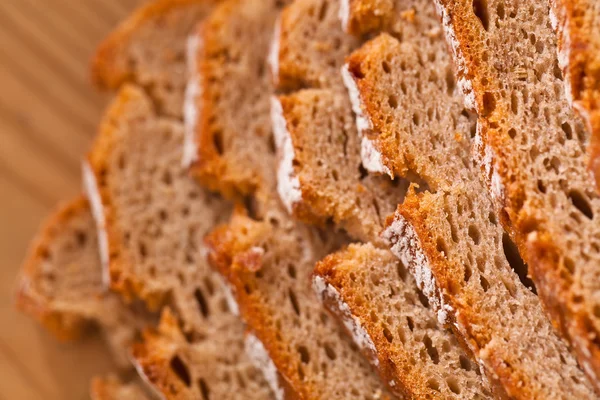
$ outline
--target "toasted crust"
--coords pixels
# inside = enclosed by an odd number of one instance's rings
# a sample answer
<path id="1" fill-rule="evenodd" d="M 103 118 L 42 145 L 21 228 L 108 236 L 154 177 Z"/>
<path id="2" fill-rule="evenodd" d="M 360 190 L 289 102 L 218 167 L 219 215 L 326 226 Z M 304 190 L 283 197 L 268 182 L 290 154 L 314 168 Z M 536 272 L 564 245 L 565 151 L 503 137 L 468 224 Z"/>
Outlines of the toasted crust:
<path id="1" fill-rule="evenodd" d="M 126 82 L 136 81 L 137 72 L 134 64 L 127 62 L 130 50 L 129 46 L 140 28 L 145 24 L 157 19 L 162 18 L 171 12 L 176 11 L 186 12 L 188 8 L 200 5 L 214 4 L 218 0 L 154 0 L 137 10 L 124 21 L 99 45 L 92 59 L 91 66 L 91 74 L 92 80 L 99 88 L 115 90 Z M 167 19 L 167 23 L 173 24 L 178 22 L 177 19 L 171 20 Z M 166 58 L 171 56 L 164 54 Z"/>
<path id="2" fill-rule="evenodd" d="M 30 247 L 28 255 L 23 265 L 15 296 L 16 306 L 23 312 L 29 314 L 61 341 L 70 341 L 80 338 L 93 324 L 91 315 L 84 315 L 61 309 L 55 309 L 52 300 L 37 291 L 31 282 L 35 279 L 41 265 L 48 253 L 48 247 L 60 232 L 62 227 L 70 218 L 81 213 L 89 212 L 88 203 L 84 196 L 80 195 L 74 200 L 59 207 L 43 224 L 36 238 Z"/>
<path id="3" fill-rule="evenodd" d="M 363 35 L 371 32 L 382 31 L 389 25 L 394 16 L 394 7 L 395 5 L 393 0 L 342 0 L 343 5 L 340 10 L 340 19 L 344 30 L 349 33 L 355 35 Z"/>
<path id="4" fill-rule="evenodd" d="M 532 176 L 517 165 L 516 149 L 510 137 L 510 101 L 502 97 L 496 84 L 507 76 L 497 77 L 498 71 L 482 59 L 486 39 L 483 27 L 473 12 L 470 2 L 437 0 L 449 43 L 453 50 L 463 88 L 479 115 L 477 143 L 477 154 L 488 185 L 500 211 L 500 220 L 516 242 L 534 280 L 541 300 L 553 323 L 570 342 L 583 368 L 597 388 L 600 371 L 600 347 L 597 340 L 600 335 L 597 324 L 593 319 L 591 300 L 576 293 L 582 289 L 582 281 L 575 284 L 566 259 L 567 251 L 562 235 L 556 232 L 562 228 L 556 221 L 537 211 L 544 209 L 544 205 L 552 201 L 548 196 L 532 196 L 532 191 L 540 191 L 545 195 L 545 188 L 533 189 Z M 574 158 L 578 170 L 580 162 L 583 167 L 576 172 L 579 187 L 585 172 L 583 157 Z M 599 200 L 593 193 L 586 193 L 588 204 L 597 214 Z M 584 221 L 578 229 L 592 229 L 597 220 Z M 560 92 L 557 99 L 564 102 L 567 98 Z M 574 157 L 565 150 L 562 154 L 567 158 Z M 579 239 L 574 246 L 585 245 Z M 574 174 L 571 166 L 565 173 Z M 589 241 L 595 240 L 595 234 L 590 236 Z M 577 268 L 590 268 L 585 265 Z M 571 260 L 576 263 L 580 260 Z"/>
<path id="5" fill-rule="evenodd" d="M 598 25 L 600 21 L 600 9 L 596 2 L 581 0 L 551 0 L 552 8 L 551 21 L 557 33 L 558 39 L 558 60 L 563 72 L 566 89 L 574 108 L 586 122 L 591 135 L 588 150 L 590 158 L 589 163 L 589 168 L 595 179 L 596 187 L 600 190 L 600 99 L 600 55 L 600 41 Z"/>

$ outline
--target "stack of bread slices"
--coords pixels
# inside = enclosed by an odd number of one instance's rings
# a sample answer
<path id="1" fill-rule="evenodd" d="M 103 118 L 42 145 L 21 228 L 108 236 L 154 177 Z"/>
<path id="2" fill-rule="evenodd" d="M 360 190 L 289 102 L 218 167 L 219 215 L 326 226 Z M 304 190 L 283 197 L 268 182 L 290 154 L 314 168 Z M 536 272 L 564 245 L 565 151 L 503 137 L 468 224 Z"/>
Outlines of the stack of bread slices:
<path id="1" fill-rule="evenodd" d="M 115 93 L 83 164 L 84 195 L 64 203 L 42 227 L 23 266 L 17 289 L 17 305 L 61 339 L 75 340 L 97 327 L 119 365 L 112 375 L 93 379 L 90 390 L 93 399 L 595 399 L 600 389 L 600 143 L 599 6 L 580 0 L 154 0 L 132 14 L 99 47 L 91 67 L 94 84 Z"/>

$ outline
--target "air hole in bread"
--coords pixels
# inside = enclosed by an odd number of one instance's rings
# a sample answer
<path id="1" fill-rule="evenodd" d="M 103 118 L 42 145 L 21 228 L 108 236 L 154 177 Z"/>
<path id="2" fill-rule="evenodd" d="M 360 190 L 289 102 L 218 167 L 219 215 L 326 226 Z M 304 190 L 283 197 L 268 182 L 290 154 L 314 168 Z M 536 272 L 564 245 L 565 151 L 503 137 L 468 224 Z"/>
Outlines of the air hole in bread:
<path id="1" fill-rule="evenodd" d="M 464 273 L 464 281 L 467 282 L 469 281 L 471 276 L 472 276 L 472 271 L 470 266 L 466 265 L 463 267 L 465 268 Z"/>
<path id="2" fill-rule="evenodd" d="M 172 177 L 171 173 L 169 170 L 165 170 L 163 174 L 162 179 L 163 183 L 164 183 L 169 186 L 171 185 L 173 180 Z"/>
<path id="3" fill-rule="evenodd" d="M 444 256 L 448 254 L 448 249 L 446 244 L 443 238 L 441 238 L 441 237 L 437 239 L 436 247 L 437 251 L 444 254 Z"/>
<path id="4" fill-rule="evenodd" d="M 440 385 L 438 381 L 434 378 L 430 378 L 428 381 L 428 387 L 433 390 L 439 392 L 440 390 Z"/>
<path id="5" fill-rule="evenodd" d="M 328 343 L 324 344 L 324 348 L 326 355 L 329 359 L 333 361 L 336 360 L 337 356 L 336 352 L 334 350 Z"/>
<path id="6" fill-rule="evenodd" d="M 463 370 L 467 371 L 471 371 L 472 369 L 472 365 L 470 360 L 466 356 L 461 354 L 459 357 L 459 360 L 460 366 Z"/>
<path id="7" fill-rule="evenodd" d="M 473 225 L 469 225 L 468 230 L 468 234 L 471 238 L 473 241 L 475 245 L 479 245 L 479 244 L 481 240 L 481 235 L 477 226 Z"/>
<path id="8" fill-rule="evenodd" d="M 222 155 L 224 151 L 223 136 L 223 135 L 222 131 L 218 130 L 216 130 L 213 134 L 213 144 L 217 153 L 220 155 Z"/>
<path id="9" fill-rule="evenodd" d="M 299 304 L 295 293 L 290 287 L 288 294 L 291 304 L 295 312 L 299 317 L 300 314 L 300 309 Z"/>
<path id="10" fill-rule="evenodd" d="M 288 274 L 292 279 L 296 279 L 297 274 L 295 266 L 293 264 L 289 264 L 288 267 Z"/>
<path id="11" fill-rule="evenodd" d="M 504 4 L 502 3 L 497 4 L 496 13 L 500 20 L 505 18 L 505 11 Z"/>
<path id="12" fill-rule="evenodd" d="M 383 330 L 383 334 L 386 339 L 389 343 L 392 343 L 393 341 L 393 336 L 390 330 L 386 327 L 384 327 Z"/>
<path id="13" fill-rule="evenodd" d="M 580 192 L 576 190 L 572 190 L 568 192 L 568 196 L 574 206 L 584 215 L 589 219 L 592 220 L 594 215 L 591 207 L 589 201 L 585 195 Z"/>
<path id="14" fill-rule="evenodd" d="M 538 180 L 537 183 L 538 190 L 542 193 L 545 194 L 547 189 L 546 186 L 542 180 Z"/>
<path id="15" fill-rule="evenodd" d="M 483 95 L 482 99 L 483 103 L 483 111 L 482 116 L 485 117 L 489 116 L 492 112 L 494 112 L 496 105 L 496 100 L 493 93 L 489 92 L 485 92 Z"/>
<path id="16" fill-rule="evenodd" d="M 406 317 L 407 323 L 409 328 L 411 332 L 414 330 L 414 322 L 411 317 Z"/>
<path id="17" fill-rule="evenodd" d="M 191 377 L 187 366 L 178 355 L 174 355 L 170 362 L 170 366 L 172 370 L 176 375 L 187 387 L 191 387 Z"/>
<path id="18" fill-rule="evenodd" d="M 460 394 L 461 392 L 461 388 L 459 384 L 455 378 L 453 377 L 447 377 L 446 380 L 447 385 L 450 390 L 454 393 L 456 394 Z"/>
<path id="19" fill-rule="evenodd" d="M 76 231 L 75 234 L 76 239 L 78 246 L 82 247 L 85 246 L 85 245 L 87 241 L 87 235 L 85 232 L 81 231 Z"/>
<path id="20" fill-rule="evenodd" d="M 306 346 L 302 345 L 298 346 L 297 350 L 300 355 L 301 361 L 302 363 L 307 364 L 310 362 L 310 355 L 308 350 Z"/>
<path id="21" fill-rule="evenodd" d="M 391 73 L 391 67 L 388 61 L 384 60 L 383 60 L 381 64 L 382 66 L 383 71 L 387 74 Z"/>
<path id="22" fill-rule="evenodd" d="M 147 252 L 147 248 L 145 244 L 146 243 L 140 242 L 138 245 L 138 250 L 140 257 L 142 261 L 145 260 L 148 254 Z"/>
<path id="23" fill-rule="evenodd" d="M 429 308 L 429 303 L 427 297 L 420 291 L 418 291 L 418 298 L 420 302 L 425 308 Z"/>
<path id="24" fill-rule="evenodd" d="M 573 137 L 573 132 L 572 128 L 568 122 L 564 122 L 561 126 L 562 129 L 565 134 L 565 136 L 567 140 L 571 140 Z"/>
<path id="25" fill-rule="evenodd" d="M 328 7 L 329 3 L 327 2 L 323 2 L 320 8 L 318 16 L 319 21 L 323 21 L 324 20 L 328 10 Z"/>
<path id="26" fill-rule="evenodd" d="M 423 339 L 423 342 L 426 348 L 428 354 L 433 363 L 437 365 L 438 364 L 440 360 L 438 351 L 435 346 L 433 346 L 431 338 L 427 335 L 425 335 Z"/>
<path id="27" fill-rule="evenodd" d="M 392 94 L 388 98 L 388 103 L 391 108 L 396 109 L 398 106 L 398 101 L 396 96 Z"/>
<path id="28" fill-rule="evenodd" d="M 242 374 L 238 371 L 236 375 L 237 377 L 238 382 L 241 388 L 246 388 L 246 380 Z"/>
<path id="29" fill-rule="evenodd" d="M 398 275 L 402 281 L 406 281 L 406 279 L 408 275 L 407 271 L 403 264 L 400 262 L 398 262 L 397 265 L 397 271 Z"/>
<path id="30" fill-rule="evenodd" d="M 361 163 L 358 169 L 359 169 L 360 179 L 361 180 L 365 179 L 368 175 L 368 173 L 367 171 Z"/>
<path id="31" fill-rule="evenodd" d="M 490 286 L 490 285 L 487 279 L 482 275 L 480 275 L 480 284 L 485 293 L 486 292 L 489 290 Z"/>
<path id="32" fill-rule="evenodd" d="M 200 311 L 205 318 L 209 316 L 209 312 L 208 305 L 205 298 L 203 293 L 200 288 L 196 288 L 194 292 L 194 296 L 198 304 Z"/>
<path id="33" fill-rule="evenodd" d="M 487 31 L 489 28 L 489 14 L 487 0 L 473 0 L 473 10 L 475 15 L 480 21 L 483 27 Z"/>
<path id="34" fill-rule="evenodd" d="M 125 154 L 121 154 L 118 156 L 117 165 L 118 169 L 120 170 L 124 170 L 126 166 Z"/>
<path id="35" fill-rule="evenodd" d="M 516 93 L 512 91 L 511 96 L 511 110 L 514 115 L 518 115 L 518 98 Z"/>
<path id="36" fill-rule="evenodd" d="M 204 379 L 200 378 L 198 381 L 198 385 L 200 389 L 201 395 L 202 400 L 210 400 L 210 391 L 208 386 Z"/>
<path id="37" fill-rule="evenodd" d="M 513 270 L 517 275 L 524 286 L 529 288 L 535 293 L 537 293 L 535 286 L 533 282 L 528 276 L 528 268 L 523 260 L 520 255 L 518 249 L 514 243 L 505 231 L 502 236 L 502 240 L 503 250 L 506 258 L 509 264 Z"/>

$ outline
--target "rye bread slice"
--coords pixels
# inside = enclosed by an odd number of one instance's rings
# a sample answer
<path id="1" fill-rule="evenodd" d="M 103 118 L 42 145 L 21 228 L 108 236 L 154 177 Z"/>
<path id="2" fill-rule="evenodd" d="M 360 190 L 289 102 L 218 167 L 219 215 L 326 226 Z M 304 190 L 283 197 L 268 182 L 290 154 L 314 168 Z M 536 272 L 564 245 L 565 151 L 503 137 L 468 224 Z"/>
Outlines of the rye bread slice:
<path id="1" fill-rule="evenodd" d="M 184 90 L 187 80 L 185 55 L 186 39 L 193 27 L 211 11 L 218 0 L 153 0 L 138 9 L 118 26 L 99 46 L 92 60 L 91 69 L 92 80 L 98 87 L 114 91 L 127 82 L 133 82 L 145 88 L 151 97 L 158 112 L 168 116 L 182 118 Z"/>
<path id="2" fill-rule="evenodd" d="M 119 296 L 107 290 L 102 281 L 102 273 L 95 226 L 87 200 L 82 195 L 58 208 L 42 226 L 31 246 L 28 257 L 24 263 L 18 282 L 16 297 L 17 307 L 37 320 L 60 340 L 75 340 L 85 335 L 94 327 L 98 328 L 103 338 L 107 343 L 118 366 L 124 369 L 131 367 L 128 357 L 128 347 L 137 337 L 144 326 L 153 323 L 151 316 L 140 309 L 134 310 L 121 301 Z"/>
<path id="3" fill-rule="evenodd" d="M 401 42 L 387 34 L 380 35 L 350 56 L 344 73 L 355 108 L 362 119 L 363 134 L 381 154 L 381 158 L 390 170 L 402 175 L 412 172 L 423 178 L 430 189 L 419 195 L 410 193 L 395 215 L 390 218 L 384 236 L 392 245 L 392 251 L 405 262 L 432 306 L 437 310 L 440 322 L 453 326 L 484 368 L 490 380 L 498 381 L 511 398 L 567 398 L 576 391 L 583 396 L 594 396 L 567 347 L 554 332 L 542 309 L 538 299 L 528 288 L 527 269 L 519 263 L 518 253 L 512 254 L 510 241 L 497 222 L 494 208 L 468 150 L 474 133 L 474 121 L 465 109 L 453 79 L 451 59 L 438 29 L 438 36 L 431 36 L 431 23 L 423 23 L 421 19 L 428 18 L 437 21 L 433 5 L 416 1 L 413 5 L 415 12 L 413 25 L 429 27 L 414 39 L 406 35 Z M 546 375 L 541 375 L 529 366 L 544 363 Z M 568 379 L 570 387 L 557 383 Z"/>
<path id="4" fill-rule="evenodd" d="M 575 0 L 555 0 L 550 2 L 552 6 L 550 20 L 557 34 L 558 61 L 563 73 L 567 99 L 572 106 L 579 114 L 586 123 L 590 136 L 588 147 L 588 152 L 590 157 L 588 166 L 594 177 L 597 190 L 600 189 L 600 27 L 600 3 L 595 1 Z"/>
<path id="5" fill-rule="evenodd" d="M 144 386 L 144 383 L 137 379 L 129 381 L 125 381 L 114 375 L 107 375 L 109 376 L 95 377 L 92 381 L 90 389 L 90 396 L 91 400 L 149 400 L 157 398 L 147 392 Z"/>
<path id="6" fill-rule="evenodd" d="M 414 279 L 405 267 L 389 250 L 376 248 L 371 244 L 352 244 L 345 249 L 328 256 L 316 265 L 313 286 L 326 306 L 341 319 L 357 343 L 368 342 L 366 348 L 383 378 L 392 389 L 409 398 L 428 399 L 440 398 L 481 399 L 490 398 L 492 394 L 485 378 L 481 376 L 479 367 L 462 348 L 453 334 L 438 323 L 435 312 L 429 307 L 427 298 L 418 291 Z"/>
<path id="7" fill-rule="evenodd" d="M 269 118 L 269 98 L 263 95 L 271 92 L 271 84 L 265 62 L 274 23 L 281 8 L 287 1 L 269 0 L 234 1 L 230 0 L 219 6 L 211 16 L 199 26 L 189 40 L 189 54 L 190 78 L 186 101 L 186 117 L 187 137 L 184 163 L 191 166 L 191 174 L 204 185 L 230 198 L 253 195 L 264 208 L 270 208 L 273 200 L 270 196 L 275 183 L 272 173 L 271 155 L 274 151 Z"/>
<path id="8" fill-rule="evenodd" d="M 600 200 L 586 166 L 585 147 L 589 139 L 583 123 L 569 106 L 557 57 L 557 39 L 549 24 L 549 4 L 537 1 L 523 8 L 518 1 L 477 3 L 477 7 L 466 1 L 439 1 L 439 8 L 458 69 L 458 74 L 468 105 L 476 109 L 479 115 L 476 143 L 479 164 L 484 172 L 491 194 L 500 210 L 501 221 L 517 243 L 535 281 L 539 296 L 554 323 L 569 340 L 585 370 L 597 386 L 600 367 L 600 305 L 597 295 L 600 291 Z"/>
<path id="9" fill-rule="evenodd" d="M 291 91 L 292 93 L 272 99 L 271 115 L 279 159 L 277 181 L 279 194 L 288 211 L 296 218 L 312 224 L 319 224 L 331 220 L 357 240 L 378 241 L 384 218 L 391 213 L 402 199 L 407 186 L 403 180 L 392 182 L 384 177 L 368 175 L 362 166 L 360 155 L 361 141 L 357 134 L 350 104 L 339 72 L 345 56 L 361 42 L 345 34 L 339 26 L 337 2 L 326 0 L 298 0 L 284 9 L 271 46 L 270 62 L 271 70 L 279 92 Z M 311 89 L 294 91 L 306 87 Z"/>
<path id="10" fill-rule="evenodd" d="M 250 366 L 250 359 L 243 350 L 243 325 L 233 313 L 220 277 L 207 265 L 202 240 L 206 232 L 229 215 L 230 207 L 219 198 L 198 187 L 181 165 L 184 130 L 181 121 L 157 115 L 150 98 L 138 87 L 125 85 L 107 112 L 98 136 L 89 154 L 85 170 L 87 189 L 100 232 L 107 238 L 106 257 L 111 286 L 126 297 L 143 299 L 153 310 L 169 303 L 177 314 L 177 330 L 187 343 L 200 348 L 191 359 L 177 353 L 167 354 L 167 350 L 175 350 L 182 346 L 173 332 L 175 319 L 164 317 L 159 334 L 145 334 L 143 343 L 134 348 L 134 357 L 149 382 L 167 398 L 189 398 L 190 393 L 197 395 L 210 390 L 216 398 L 225 398 L 231 390 L 242 398 L 270 398 L 270 392 L 263 376 Z M 222 382 L 211 378 L 223 375 L 228 371 L 234 373 L 225 390 Z"/>

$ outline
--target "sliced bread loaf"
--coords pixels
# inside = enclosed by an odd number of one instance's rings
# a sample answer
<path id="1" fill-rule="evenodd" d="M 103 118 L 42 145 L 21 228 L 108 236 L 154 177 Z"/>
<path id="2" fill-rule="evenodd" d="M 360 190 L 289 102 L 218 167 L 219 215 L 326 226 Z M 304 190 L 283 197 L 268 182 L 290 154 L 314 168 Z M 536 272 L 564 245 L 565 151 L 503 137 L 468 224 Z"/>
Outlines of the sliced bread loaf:
<path id="1" fill-rule="evenodd" d="M 232 285 L 234 294 L 239 304 L 241 314 L 264 347 L 278 370 L 298 398 L 307 399 L 353 398 L 368 399 L 390 398 L 384 387 L 360 352 L 323 308 L 311 288 L 310 279 L 314 264 L 334 247 L 336 239 L 331 233 L 323 233 L 323 238 L 319 237 L 319 232 L 289 220 L 283 213 L 268 215 L 264 221 L 258 221 L 238 212 L 227 225 L 222 226 L 207 237 L 210 259 Z"/>
<path id="2" fill-rule="evenodd" d="M 313 286 L 326 306 L 341 319 L 358 344 L 362 341 L 372 342 L 366 347 L 384 379 L 393 390 L 406 394 L 407 398 L 424 399 L 450 398 L 469 399 L 486 399 L 492 396 L 487 383 L 481 375 L 479 366 L 470 360 L 470 356 L 464 352 L 452 333 L 440 326 L 434 312 L 429 307 L 427 298 L 418 292 L 413 278 L 401 262 L 388 250 L 379 249 L 370 244 L 354 244 L 341 251 L 330 255 L 316 265 Z"/>
<path id="3" fill-rule="evenodd" d="M 452 325 L 481 363 L 490 379 L 499 381 L 509 396 L 515 398 L 568 398 L 575 392 L 588 397 L 594 395 L 564 343 L 557 337 L 543 312 L 538 298 L 526 288 L 529 284 L 526 268 L 519 263 L 518 253 L 512 254 L 510 241 L 497 222 L 493 206 L 468 151 L 475 121 L 465 109 L 452 79 L 451 60 L 440 35 L 429 36 L 429 29 L 413 39 L 405 35 L 402 42 L 386 34 L 381 35 L 350 56 L 344 74 L 358 114 L 366 121 L 364 136 L 380 151 L 389 169 L 403 175 L 410 171 L 422 177 L 431 189 L 419 195 L 410 193 L 394 217 L 390 218 L 384 237 L 392 243 L 392 250 L 414 274 L 417 283 L 437 313 L 441 322 Z M 419 21 L 424 18 L 436 19 L 432 5 L 423 1 L 415 12 L 414 25 L 430 25 Z M 541 375 L 530 366 L 545 365 L 545 375 Z M 570 387 L 557 383 L 568 379 Z"/>
<path id="4" fill-rule="evenodd" d="M 104 89 L 117 90 L 124 82 L 133 82 L 145 88 L 151 97 L 159 113 L 175 117 L 182 117 L 184 90 L 187 80 L 185 54 L 186 38 L 195 25 L 210 12 L 218 0 L 153 0 L 139 8 L 105 39 L 98 48 L 92 60 L 92 79 L 97 86 Z"/>
<path id="5" fill-rule="evenodd" d="M 575 0 L 553 0 L 552 4 L 550 19 L 553 26 L 557 32 L 558 52 L 558 61 L 563 73 L 567 99 L 584 120 L 590 133 L 589 152 L 589 168 L 594 177 L 597 189 L 600 188 L 600 26 L 600 3 L 595 1 Z"/>
<path id="6" fill-rule="evenodd" d="M 250 360 L 243 351 L 243 326 L 228 305 L 226 288 L 222 287 L 219 275 L 212 271 L 206 262 L 202 238 L 211 227 L 229 214 L 229 206 L 215 196 L 198 187 L 181 165 L 184 132 L 182 122 L 156 115 L 149 97 L 138 87 L 126 85 L 121 90 L 105 116 L 100 132 L 89 155 L 85 170 L 88 195 L 92 200 L 97 224 L 108 245 L 106 251 L 111 286 L 129 298 L 140 297 L 153 309 L 169 303 L 177 313 L 178 321 L 170 317 L 163 318 L 160 334 L 146 334 L 143 343 L 135 347 L 134 356 L 150 382 L 167 398 L 187 398 L 190 393 L 197 395 L 206 390 L 211 391 L 216 398 L 226 398 L 231 389 L 242 398 L 269 398 L 266 384 L 261 374 L 249 367 Z M 192 360 L 166 352 L 180 348 L 182 341 L 200 347 Z M 228 372 L 234 375 L 225 390 L 222 382 L 211 378 L 224 375 Z M 180 336 L 169 335 L 176 326 Z"/>
<path id="7" fill-rule="evenodd" d="M 514 238 L 528 264 L 539 294 L 554 322 L 570 340 L 585 370 L 597 385 L 600 368 L 600 304 L 597 297 L 600 292 L 600 201 L 586 167 L 585 145 L 588 141 L 588 132 L 569 106 L 557 57 L 556 37 L 549 24 L 549 4 L 535 1 L 524 8 L 519 1 L 498 1 L 478 2 L 475 10 L 470 1 L 440 1 L 439 8 L 443 16 L 444 26 L 458 66 L 458 73 L 469 104 L 478 111 L 477 153 L 492 195 L 501 211 L 501 221 Z"/>
<path id="8" fill-rule="evenodd" d="M 114 375 L 109 375 L 105 377 L 97 377 L 92 380 L 90 391 L 90 396 L 91 400 L 149 400 L 155 398 L 151 394 L 147 393 L 142 382 L 138 379 L 127 382 Z"/>
<path id="9" fill-rule="evenodd" d="M 272 168 L 270 154 L 274 153 L 269 117 L 269 98 L 263 94 L 271 92 L 271 85 L 265 62 L 274 23 L 284 1 L 276 0 L 229 0 L 222 4 L 190 37 L 188 58 L 191 72 L 186 107 L 187 137 L 184 163 L 191 164 L 191 174 L 210 189 L 215 190 L 230 198 L 254 194 L 260 203 L 270 204 L 269 196 L 275 184 L 274 176 L 270 173 Z"/>
<path id="10" fill-rule="evenodd" d="M 115 360 L 120 367 L 126 368 L 130 366 L 128 359 L 128 347 L 136 338 L 142 328 L 153 321 L 150 315 L 139 310 L 135 311 L 124 304 L 117 295 L 107 291 L 102 282 L 102 274 L 95 225 L 86 199 L 81 196 L 58 209 L 44 224 L 33 243 L 19 279 L 16 297 L 16 304 L 19 309 L 35 318 L 58 338 L 64 340 L 78 339 L 92 327 L 99 328 L 103 337 L 109 345 Z"/>

